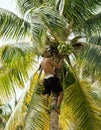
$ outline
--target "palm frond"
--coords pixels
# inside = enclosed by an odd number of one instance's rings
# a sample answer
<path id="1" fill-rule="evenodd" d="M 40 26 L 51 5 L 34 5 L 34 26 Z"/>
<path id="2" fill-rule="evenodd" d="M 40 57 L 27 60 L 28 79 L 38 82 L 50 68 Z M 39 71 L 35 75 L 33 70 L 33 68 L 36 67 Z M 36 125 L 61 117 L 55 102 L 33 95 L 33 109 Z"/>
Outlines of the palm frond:
<path id="1" fill-rule="evenodd" d="M 44 3 L 40 0 L 15 0 L 17 4 L 17 7 L 20 13 L 20 15 L 21 13 L 23 17 L 27 12 L 28 11 L 32 9 L 32 8 L 36 8 L 40 6 L 40 4 Z"/>
<path id="2" fill-rule="evenodd" d="M 18 102 L 16 106 L 11 114 L 11 115 L 6 124 L 5 129 L 6 130 L 11 130 L 15 129 L 19 126 L 23 126 L 24 124 L 24 119 L 26 111 L 26 106 L 24 104 L 24 100 L 25 100 L 28 89 L 28 85 L 27 87 L 22 94 L 21 97 Z"/>
<path id="3" fill-rule="evenodd" d="M 86 21 L 84 28 L 84 32 L 90 34 L 101 34 L 101 13 L 97 13 L 99 14 L 94 15 Z"/>
<path id="4" fill-rule="evenodd" d="M 63 79 L 63 83 L 62 84 L 64 89 L 68 87 L 74 83 L 75 83 L 76 80 L 74 75 L 72 71 L 71 73 L 71 71 L 65 62 L 63 65 L 63 75 L 64 75 Z"/>
<path id="5" fill-rule="evenodd" d="M 23 91 L 18 102 L 13 111 L 11 114 L 11 115 L 8 121 L 7 122 L 6 127 L 5 125 L 5 130 L 9 130 L 16 129 L 20 127 L 23 127 L 24 126 L 24 122 L 27 112 L 27 108 L 29 103 L 30 105 L 31 98 L 33 94 L 33 91 L 38 79 L 38 73 L 36 73 L 33 77 L 31 81 L 32 82 L 27 85 L 29 86 L 26 86 L 26 87 Z"/>
<path id="6" fill-rule="evenodd" d="M 91 74 L 92 76 L 97 78 L 100 79 L 101 71 L 101 63 L 100 58 L 101 60 L 100 56 L 101 58 L 101 46 L 96 44 L 86 44 L 85 49 L 82 50 L 80 54 L 79 52 L 79 55 L 77 59 L 77 60 L 79 67 L 82 66 L 80 67 L 84 70 L 84 74 L 86 77 L 86 75 L 90 76 Z"/>
<path id="7" fill-rule="evenodd" d="M 92 44 L 94 44 L 101 45 L 101 36 L 93 36 L 88 38 L 87 37 L 87 41 Z"/>
<path id="8" fill-rule="evenodd" d="M 101 2 L 99 0 L 93 1 L 95 0 L 91 0 L 88 2 L 89 1 L 79 0 L 72 1 L 70 0 L 65 0 L 65 5 L 64 3 L 65 7 L 64 5 L 63 15 L 67 18 L 69 22 L 73 20 L 74 24 L 73 25 L 77 27 L 79 25 L 81 26 L 85 24 L 85 20 L 90 18 L 94 12 L 95 9 L 96 11 L 97 5 L 101 5 Z"/>
<path id="9" fill-rule="evenodd" d="M 76 127 L 78 129 L 88 129 L 86 130 L 90 129 L 95 130 L 101 127 L 101 108 L 100 110 L 101 105 L 96 102 L 91 95 L 91 91 L 90 88 L 91 88 L 90 84 L 84 81 L 80 81 L 79 83 L 77 82 L 73 84 L 65 90 L 65 102 L 71 109 L 70 111 L 74 116 Z M 93 124 L 91 123 L 94 122 Z"/>
<path id="10" fill-rule="evenodd" d="M 23 48 L 21 50 L 21 46 L 20 44 L 8 45 L 7 45 L 2 48 L 1 48 L 0 52 L 1 58 L 1 62 L 0 79 L 0 85 L 1 83 L 0 87 L 1 91 L 0 95 L 2 96 L 2 100 L 4 99 L 3 96 L 6 95 L 9 97 L 9 96 L 14 94 L 14 90 L 15 90 L 14 88 L 18 86 L 19 87 L 21 88 L 25 86 L 25 83 L 32 74 L 34 71 L 35 63 L 36 63 L 34 59 L 35 55 L 33 52 L 33 48 L 31 47 L 27 48 L 29 47 L 25 46 L 26 44 L 21 43 Z"/>
<path id="11" fill-rule="evenodd" d="M 65 30 L 66 32 L 66 23 L 65 19 L 61 16 L 59 14 L 57 11 L 50 7 L 48 7 L 42 6 L 44 7 L 37 8 L 37 9 L 32 11 L 32 13 L 38 16 L 39 18 L 40 16 L 40 18 L 47 27 L 52 35 L 53 35 L 55 39 L 59 41 L 66 40 L 65 32 L 66 34 Z"/>
<path id="12" fill-rule="evenodd" d="M 45 0 L 44 4 L 48 6 L 48 7 L 52 7 L 56 10 L 58 10 L 60 15 L 62 15 L 63 10 L 64 8 L 65 0 Z"/>
<path id="13" fill-rule="evenodd" d="M 42 22 L 37 16 L 33 15 L 32 17 L 31 24 L 31 29 L 33 44 L 35 53 L 38 54 L 42 54 L 45 48 L 46 42 L 46 34 L 47 30 L 46 27 Z"/>
<path id="14" fill-rule="evenodd" d="M 23 19 L 19 17 L 13 13 L 7 10 L 0 8 L 0 37 L 4 40 L 8 40 L 6 41 L 11 40 L 18 40 L 20 41 L 26 39 L 24 38 L 28 38 L 29 35 L 30 37 L 30 24 L 26 21 Z"/>
<path id="15" fill-rule="evenodd" d="M 25 103 L 28 108 L 29 103 L 30 104 L 32 96 L 33 96 L 34 91 L 35 87 L 38 82 L 39 78 L 39 73 L 37 72 L 39 71 L 35 72 L 31 79 L 30 86 L 30 87 L 26 96 L 26 98 Z"/>
<path id="16" fill-rule="evenodd" d="M 40 130 L 42 130 L 47 129 L 49 124 L 49 120 L 47 114 L 45 110 L 45 107 L 43 103 L 44 100 L 42 96 L 37 94 L 33 94 L 32 100 L 30 105 L 28 111 L 25 123 L 24 130 L 28 130 L 29 128 L 29 130 L 33 129 L 37 129 L 36 128 Z"/>
<path id="17" fill-rule="evenodd" d="M 61 108 L 60 122 L 60 125 L 63 130 L 69 129 L 67 130 L 74 128 L 75 127 L 75 123 L 74 116 L 70 111 L 71 110 L 67 105 L 65 102 L 63 102 Z"/>
<path id="18" fill-rule="evenodd" d="M 60 13 L 60 15 L 62 15 L 64 10 L 65 2 L 65 0 L 57 0 L 56 3 L 56 8 Z"/>
<path id="19" fill-rule="evenodd" d="M 12 74 L 14 70 L 15 67 L 15 72 L 18 71 L 19 71 L 19 76 L 23 75 L 21 73 L 25 74 L 25 77 L 28 76 L 26 72 L 29 70 L 30 70 L 31 66 L 33 69 L 33 64 L 32 64 L 35 60 L 33 59 L 35 55 L 33 52 L 33 48 L 29 45 L 29 46 L 28 48 L 28 43 L 17 43 L 19 44 L 6 45 L 2 48 L 1 55 L 2 64 L 8 66 L 11 70 L 12 68 Z M 21 78 L 20 76 L 19 78 Z"/>
<path id="20" fill-rule="evenodd" d="M 1 67 L 0 68 L 0 101 L 1 99 L 2 103 L 6 103 L 4 102 L 10 100 L 13 95 L 15 95 L 14 85 L 13 87 L 10 75 L 10 69 L 5 66 Z"/>
<path id="21" fill-rule="evenodd" d="M 48 116 L 47 112 L 48 113 L 47 109 L 45 105 L 45 98 L 42 94 L 42 84 L 40 87 L 40 81 L 38 81 L 38 79 L 34 81 L 33 80 L 33 78 L 31 82 L 30 93 L 28 94 L 28 98 L 31 99 L 27 101 L 28 106 L 28 110 L 25 121 L 24 130 L 28 130 L 29 128 L 29 130 L 33 129 L 44 130 L 48 128 L 49 126 L 49 121 Z M 33 82 L 34 82 L 35 85 L 33 85 Z M 41 90 L 40 92 L 40 88 L 41 86 Z"/>

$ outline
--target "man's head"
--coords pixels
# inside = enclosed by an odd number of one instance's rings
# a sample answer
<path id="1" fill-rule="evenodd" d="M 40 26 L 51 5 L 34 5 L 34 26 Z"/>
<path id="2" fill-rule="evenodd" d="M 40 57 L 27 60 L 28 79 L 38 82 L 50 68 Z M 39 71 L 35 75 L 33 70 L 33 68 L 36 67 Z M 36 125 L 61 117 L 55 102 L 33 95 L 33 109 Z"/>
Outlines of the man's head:
<path id="1" fill-rule="evenodd" d="M 59 53 L 57 48 L 55 47 L 57 46 L 51 45 L 50 46 L 46 46 L 46 47 L 42 56 L 48 57 L 52 57 L 53 56 L 58 55 L 58 53 Z"/>
<path id="2" fill-rule="evenodd" d="M 48 53 L 47 49 L 45 49 L 42 55 L 42 57 L 50 58 L 51 56 L 49 52 Z"/>

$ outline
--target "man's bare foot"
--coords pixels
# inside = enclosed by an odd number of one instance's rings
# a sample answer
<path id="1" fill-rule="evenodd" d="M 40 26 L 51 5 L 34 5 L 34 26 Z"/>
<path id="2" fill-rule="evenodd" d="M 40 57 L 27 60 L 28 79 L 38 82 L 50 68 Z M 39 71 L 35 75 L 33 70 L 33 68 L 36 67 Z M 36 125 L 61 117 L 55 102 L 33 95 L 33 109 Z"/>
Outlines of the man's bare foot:
<path id="1" fill-rule="evenodd" d="M 60 115 L 60 108 L 54 108 L 54 109 L 57 113 L 58 114 Z"/>
<path id="2" fill-rule="evenodd" d="M 50 112 L 52 109 L 56 111 L 58 115 L 59 114 L 60 116 L 60 107 L 58 106 L 51 106 L 50 108 Z"/>

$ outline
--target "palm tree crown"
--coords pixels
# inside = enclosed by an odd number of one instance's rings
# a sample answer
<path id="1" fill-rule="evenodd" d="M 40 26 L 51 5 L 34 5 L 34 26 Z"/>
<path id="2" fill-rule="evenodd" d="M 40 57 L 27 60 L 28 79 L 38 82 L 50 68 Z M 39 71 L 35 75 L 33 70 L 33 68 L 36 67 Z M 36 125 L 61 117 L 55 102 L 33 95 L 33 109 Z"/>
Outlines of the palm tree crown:
<path id="1" fill-rule="evenodd" d="M 19 88 L 25 90 L 16 105 L 14 110 L 10 116 L 6 121 L 5 130 L 16 130 L 22 127 L 26 130 L 36 130 L 34 129 L 43 130 L 48 130 L 49 124 L 49 119 L 46 106 L 44 104 L 44 100 L 43 91 L 44 87 L 42 81 L 44 76 L 42 73 L 40 79 L 40 72 L 35 73 L 37 67 L 39 62 L 36 60 L 40 59 L 43 52 L 47 46 L 52 46 L 58 50 L 64 56 L 64 60 L 63 69 L 61 74 L 63 87 L 65 95 L 64 96 L 64 100 L 61 107 L 60 124 L 63 130 L 74 128 L 72 129 L 85 130 L 100 130 L 101 126 L 101 105 L 100 101 L 101 95 L 100 88 L 101 78 L 101 61 L 100 63 L 101 51 L 101 12 L 96 10 L 100 9 L 101 4 L 101 0 L 90 0 L 88 1 L 80 0 L 28 0 L 15 0 L 17 4 L 17 8 L 21 16 L 19 16 L 7 10 L 0 8 L 0 35 L 3 40 L 10 42 L 5 45 L 0 46 L 0 102 L 5 103 L 11 99 L 12 97 L 16 96 L 16 90 Z M 96 83 L 98 87 L 93 87 Z M 25 84 L 30 81 L 29 85 Z"/>

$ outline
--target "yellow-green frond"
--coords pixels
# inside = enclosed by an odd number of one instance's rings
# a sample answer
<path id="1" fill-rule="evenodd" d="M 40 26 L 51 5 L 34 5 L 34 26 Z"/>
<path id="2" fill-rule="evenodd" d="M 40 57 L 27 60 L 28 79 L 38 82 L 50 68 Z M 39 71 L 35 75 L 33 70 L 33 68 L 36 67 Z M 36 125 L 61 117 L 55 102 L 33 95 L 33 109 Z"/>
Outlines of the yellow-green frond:
<path id="1" fill-rule="evenodd" d="M 27 45 L 22 43 L 21 42 L 23 48 L 21 48 L 19 44 L 15 45 L 6 45 L 1 48 L 0 49 L 0 57 L 1 61 L 0 74 L 0 91 L 1 89 L 0 93 L 1 99 L 3 99 L 4 100 L 6 96 L 6 100 L 10 95 L 10 97 L 15 94 L 15 88 L 18 87 L 23 88 L 25 85 L 25 81 L 28 81 L 28 77 L 29 79 L 34 72 L 35 67 L 35 63 L 36 63 L 34 59 L 35 58 L 35 54 L 33 52 L 33 48 L 24 46 Z"/>
<path id="2" fill-rule="evenodd" d="M 5 129 L 6 130 L 11 130 L 15 129 L 13 130 L 17 129 L 17 127 L 25 125 L 24 124 L 24 120 L 26 112 L 26 106 L 24 105 L 24 101 L 26 96 L 27 90 L 28 92 L 28 87 L 27 87 L 22 94 L 20 99 L 19 100 L 12 113 L 11 114 L 11 115 L 6 124 Z"/>
<path id="3" fill-rule="evenodd" d="M 39 90 L 40 87 L 43 87 L 38 80 L 37 76 L 36 74 L 35 79 L 32 80 L 30 90 L 28 94 L 28 97 L 26 101 L 27 101 L 26 104 L 27 102 L 28 109 L 26 117 L 24 126 L 24 130 L 28 130 L 29 128 L 29 130 L 33 129 L 44 130 L 49 128 L 49 120 L 48 113 L 47 109 L 45 105 L 45 98 L 42 94 L 42 88 L 41 89 L 40 93 Z"/>
<path id="4" fill-rule="evenodd" d="M 5 66 L 1 67 L 0 68 L 0 99 L 4 104 L 6 100 L 7 101 L 10 100 L 13 95 L 15 95 L 15 92 L 14 87 L 12 83 L 12 81 L 10 75 L 10 69 Z"/>
<path id="5" fill-rule="evenodd" d="M 96 130 L 96 129 L 101 127 L 101 108 L 100 110 L 101 105 L 95 100 L 94 99 L 91 95 L 90 87 L 89 83 L 85 82 L 86 81 L 82 81 L 79 83 L 75 83 L 69 87 L 65 90 L 65 102 L 69 108 L 71 108 L 70 112 L 74 115 L 75 123 L 76 127 L 81 130 L 82 129 L 92 130 Z M 93 124 L 91 123 L 94 122 Z"/>

